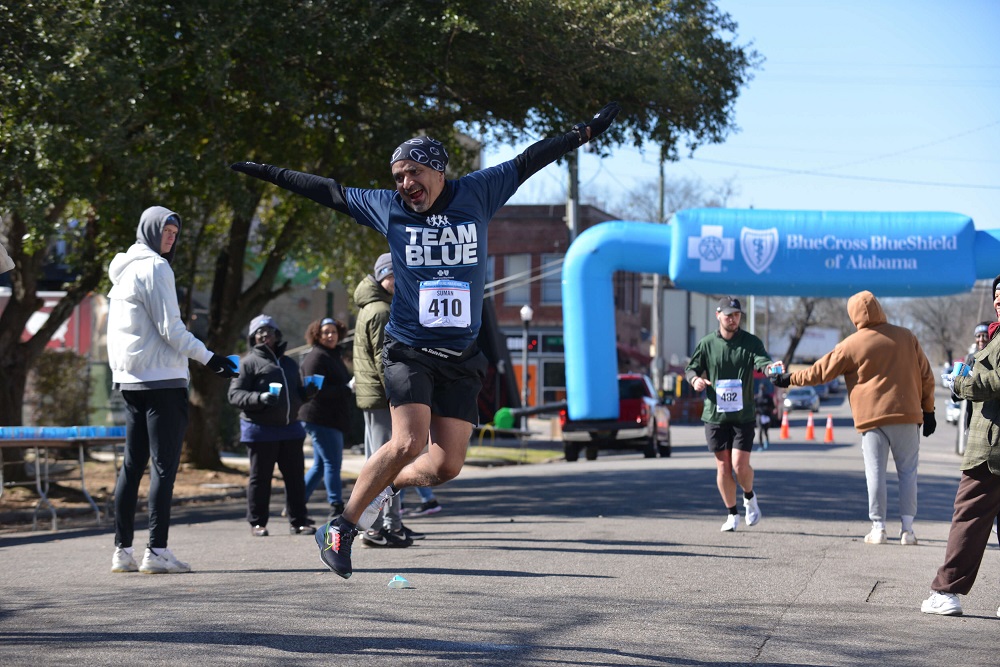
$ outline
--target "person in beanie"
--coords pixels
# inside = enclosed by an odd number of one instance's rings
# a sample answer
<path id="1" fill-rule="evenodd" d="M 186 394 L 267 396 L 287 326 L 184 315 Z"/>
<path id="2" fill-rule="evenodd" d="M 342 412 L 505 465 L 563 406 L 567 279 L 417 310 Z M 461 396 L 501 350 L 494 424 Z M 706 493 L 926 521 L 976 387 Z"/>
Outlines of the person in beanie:
<path id="1" fill-rule="evenodd" d="M 317 394 L 316 384 L 302 385 L 297 362 L 284 355 L 287 345 L 275 320 L 268 315 L 260 314 L 251 321 L 248 334 L 249 352 L 241 359 L 239 375 L 231 381 L 228 396 L 229 402 L 240 410 L 241 443 L 248 449 L 250 466 L 247 494 L 247 520 L 254 537 L 268 537 L 269 508 L 273 471 L 276 463 L 283 476 L 291 534 L 314 534 L 315 529 L 307 514 L 305 493 L 303 448 L 305 431 L 297 416 L 303 403 Z"/>
<path id="2" fill-rule="evenodd" d="M 373 273 L 364 277 L 355 289 L 354 299 L 359 311 L 355 327 L 353 351 L 356 402 L 363 415 L 365 427 L 365 454 L 368 459 L 385 444 L 391 440 L 392 426 L 389 404 L 385 392 L 382 360 L 385 340 L 385 329 L 389 321 L 391 304 L 395 290 L 395 280 L 390 253 L 384 253 L 375 261 Z M 368 546 L 404 548 L 412 545 L 413 540 L 404 531 L 400 516 L 401 496 L 395 494 L 386 504 L 381 514 L 370 528 L 362 534 L 362 542 Z"/>
<path id="3" fill-rule="evenodd" d="M 888 455 L 892 454 L 899 482 L 900 545 L 917 545 L 913 524 L 917 508 L 917 473 L 921 424 L 924 438 L 930 436 L 936 428 L 934 409 L 935 382 L 930 365 L 917 339 L 909 329 L 888 323 L 880 303 L 870 291 L 862 291 L 850 297 L 847 306 L 848 313 L 857 330 L 838 344 L 808 369 L 781 375 L 772 381 L 779 387 L 806 386 L 829 382 L 840 375 L 844 376 L 855 427 L 861 436 L 872 528 L 863 540 L 868 544 L 884 544 L 888 541 L 885 524 L 887 499 L 886 481 Z"/>
<path id="4" fill-rule="evenodd" d="M 998 321 L 988 324 L 986 346 L 975 354 L 975 363 L 968 369 L 956 368 L 946 378 L 953 392 L 961 398 L 973 401 L 973 412 L 965 450 L 960 468 L 961 476 L 956 494 L 944 561 L 931 584 L 930 596 L 921 603 L 922 613 L 945 615 L 961 615 L 963 611 L 958 595 L 968 595 L 975 582 L 995 522 L 1000 514 L 1000 372 L 1000 343 L 996 334 L 1000 327 L 1000 274 L 993 280 L 994 308 Z"/>
<path id="5" fill-rule="evenodd" d="M 325 485 L 331 520 L 341 514 L 344 506 L 342 493 L 341 470 L 343 457 L 344 435 L 350 428 L 351 404 L 354 399 L 350 386 L 351 374 L 346 367 L 338 344 L 347 335 L 345 324 L 331 318 L 325 318 L 308 324 L 305 337 L 307 344 L 312 346 L 302 362 L 302 376 L 322 375 L 324 379 L 315 397 L 302 405 L 297 416 L 311 439 L 314 452 L 314 464 L 305 475 L 305 497 L 307 502 L 321 480 Z"/>
<path id="6" fill-rule="evenodd" d="M 773 363 L 761 340 L 740 327 L 742 312 L 740 300 L 728 295 L 718 302 L 716 314 L 720 329 L 700 339 L 686 369 L 686 379 L 695 391 L 707 391 L 702 417 L 709 451 L 715 455 L 717 466 L 717 486 L 728 513 L 721 532 L 734 532 L 740 520 L 736 502 L 737 483 L 743 489 L 746 526 L 754 526 L 762 517 L 754 490 L 754 471 L 750 464 L 756 428 L 753 376 L 754 369 L 770 373 Z"/>
<path id="7" fill-rule="evenodd" d="M 173 489 L 188 419 L 189 358 L 198 361 L 223 378 L 235 377 L 236 370 L 231 361 L 212 352 L 186 328 L 181 319 L 171 264 L 182 223 L 178 214 L 162 206 L 152 206 L 142 213 L 136 233 L 136 243 L 126 252 L 115 255 L 109 266 L 110 289 L 107 340 L 108 356 L 114 390 L 120 390 L 126 409 L 126 435 L 124 460 L 115 490 L 115 550 L 112 560 L 112 573 L 141 571 L 150 574 L 190 572 L 190 565 L 177 559 L 167 547 Z M 150 459 L 149 513 L 149 540 L 140 566 L 136 564 L 133 553 L 134 524 L 140 482 Z"/>
<path id="8" fill-rule="evenodd" d="M 424 135 L 400 143 L 389 159 L 395 190 L 349 188 L 332 179 L 253 162 L 231 164 L 234 170 L 274 184 L 341 212 L 386 236 L 393 265 L 396 292 L 385 331 L 384 372 L 392 422 L 392 439 L 365 462 L 342 516 L 318 530 L 316 541 L 324 564 L 344 579 L 352 575 L 351 549 L 355 535 L 369 528 L 388 499 L 406 486 L 436 486 L 456 476 L 462 468 L 472 430 L 479 420 L 477 400 L 488 362 L 475 343 L 480 329 L 487 270 L 487 232 L 490 219 L 528 177 L 606 131 L 620 111 L 618 103 L 609 103 L 585 123 L 578 123 L 566 134 L 534 143 L 512 160 L 450 180 L 444 176 L 449 156 L 441 142 Z"/>

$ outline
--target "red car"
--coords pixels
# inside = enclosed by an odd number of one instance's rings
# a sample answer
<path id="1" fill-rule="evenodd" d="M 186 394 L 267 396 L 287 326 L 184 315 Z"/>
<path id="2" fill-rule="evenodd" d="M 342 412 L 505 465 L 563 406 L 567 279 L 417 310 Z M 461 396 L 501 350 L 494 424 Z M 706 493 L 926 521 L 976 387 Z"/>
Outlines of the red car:
<path id="1" fill-rule="evenodd" d="M 580 449 L 585 449 L 586 460 L 596 460 L 599 449 L 635 449 L 643 452 L 645 458 L 669 457 L 671 453 L 669 399 L 659 399 L 649 377 L 641 374 L 620 374 L 618 378 L 619 420 L 598 420 L 570 421 L 565 409 L 560 412 L 560 421 L 566 461 L 578 461 Z"/>

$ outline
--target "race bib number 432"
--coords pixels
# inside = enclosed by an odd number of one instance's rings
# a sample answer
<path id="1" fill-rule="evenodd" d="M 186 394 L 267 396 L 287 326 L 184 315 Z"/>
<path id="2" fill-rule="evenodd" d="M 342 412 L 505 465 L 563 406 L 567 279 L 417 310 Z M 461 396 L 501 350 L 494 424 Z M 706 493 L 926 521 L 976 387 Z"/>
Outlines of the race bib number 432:
<path id="1" fill-rule="evenodd" d="M 419 282 L 419 312 L 420 324 L 425 327 L 459 327 L 466 328 L 471 325 L 470 290 L 469 283 L 452 280 L 434 280 Z"/>
<path id="2" fill-rule="evenodd" d="M 743 408 L 743 396 L 741 379 L 720 379 L 715 382 L 717 409 L 721 412 L 740 412 Z"/>

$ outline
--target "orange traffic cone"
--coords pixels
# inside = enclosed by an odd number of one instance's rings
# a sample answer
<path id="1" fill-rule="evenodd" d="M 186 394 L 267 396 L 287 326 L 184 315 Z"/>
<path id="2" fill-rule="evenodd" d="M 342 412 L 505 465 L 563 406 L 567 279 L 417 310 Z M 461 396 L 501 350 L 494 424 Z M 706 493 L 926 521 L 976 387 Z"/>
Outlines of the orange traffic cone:
<path id="1" fill-rule="evenodd" d="M 790 438 L 789 429 L 788 413 L 787 410 L 783 412 L 782 420 L 781 422 L 780 437 L 782 440 L 786 440 Z"/>
<path id="2" fill-rule="evenodd" d="M 833 423 L 832 414 L 828 414 L 826 425 L 824 443 L 834 443 L 833 427 Z"/>
<path id="3" fill-rule="evenodd" d="M 811 441 L 815 440 L 815 432 L 813 414 L 811 411 L 808 416 L 806 428 L 805 438 L 807 441 Z"/>

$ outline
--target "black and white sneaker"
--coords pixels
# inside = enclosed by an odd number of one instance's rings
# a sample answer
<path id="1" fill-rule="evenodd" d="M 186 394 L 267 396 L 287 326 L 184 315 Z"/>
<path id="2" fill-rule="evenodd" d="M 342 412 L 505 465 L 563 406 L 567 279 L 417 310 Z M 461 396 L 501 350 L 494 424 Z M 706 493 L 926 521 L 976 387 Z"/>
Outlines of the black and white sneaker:
<path id="1" fill-rule="evenodd" d="M 422 540 L 426 538 L 426 534 L 415 531 L 409 528 L 408 526 L 401 524 L 400 530 L 402 534 L 408 537 L 414 541 L 418 540 Z"/>
<path id="2" fill-rule="evenodd" d="M 410 547 L 414 540 L 401 531 L 390 531 L 384 528 L 377 530 L 371 529 L 366 531 L 361 535 L 362 543 L 367 547 L 400 548 Z"/>

